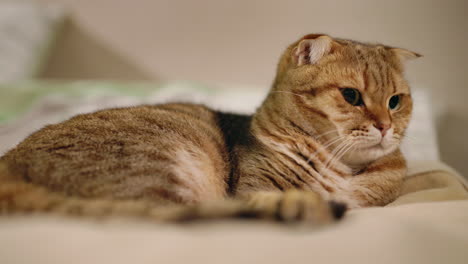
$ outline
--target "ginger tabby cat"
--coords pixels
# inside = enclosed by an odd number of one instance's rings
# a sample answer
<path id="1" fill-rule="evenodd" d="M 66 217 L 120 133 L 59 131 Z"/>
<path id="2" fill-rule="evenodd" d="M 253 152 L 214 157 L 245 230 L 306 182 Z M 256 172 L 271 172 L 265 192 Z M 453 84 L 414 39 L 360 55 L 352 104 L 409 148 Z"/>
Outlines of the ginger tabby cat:
<path id="1" fill-rule="evenodd" d="M 354 208 L 386 205 L 398 196 L 406 168 L 399 146 L 410 118 L 412 105 L 409 87 L 403 76 L 403 61 L 421 56 L 407 50 L 334 38 L 319 34 L 312 34 L 304 37 L 289 46 L 281 57 L 273 87 L 263 103 L 252 116 L 247 116 L 217 112 L 201 105 L 183 104 L 150 105 L 106 110 L 80 115 L 58 124 L 47 126 L 31 135 L 0 159 L 0 212 L 7 214 L 34 212 L 97 216 L 119 215 L 141 217 L 163 221 L 232 217 L 248 217 L 274 219 L 290 222 L 299 221 L 317 225 L 340 219 L 347 207 Z"/>

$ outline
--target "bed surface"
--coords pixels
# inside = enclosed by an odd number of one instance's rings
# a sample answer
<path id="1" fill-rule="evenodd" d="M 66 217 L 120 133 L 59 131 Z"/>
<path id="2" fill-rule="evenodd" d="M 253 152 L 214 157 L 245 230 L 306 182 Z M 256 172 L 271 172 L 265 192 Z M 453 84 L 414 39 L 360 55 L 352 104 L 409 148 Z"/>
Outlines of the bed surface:
<path id="1" fill-rule="evenodd" d="M 179 226 L 163 225 L 145 222 L 118 220 L 107 222 L 95 222 L 80 220 L 39 217 L 22 217 L 7 219 L 0 219 L 0 263 L 69 263 L 177 263 L 256 263 L 260 264 L 309 263 L 380 263 L 410 263 L 414 264 L 445 263 L 465 263 L 468 259 L 468 201 L 449 201 L 447 202 L 408 204 L 394 207 L 361 209 L 350 212 L 342 222 L 319 230 L 281 225 L 262 222 L 219 221 L 208 223 Z"/>

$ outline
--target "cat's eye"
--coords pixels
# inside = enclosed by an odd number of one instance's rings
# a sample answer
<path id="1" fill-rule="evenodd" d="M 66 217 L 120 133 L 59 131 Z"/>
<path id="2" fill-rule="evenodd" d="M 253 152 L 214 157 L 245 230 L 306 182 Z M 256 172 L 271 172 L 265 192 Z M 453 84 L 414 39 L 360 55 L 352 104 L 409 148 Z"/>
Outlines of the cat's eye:
<path id="1" fill-rule="evenodd" d="M 364 102 L 362 100 L 361 94 L 357 89 L 349 88 L 344 88 L 340 90 L 345 100 L 349 103 L 354 106 L 359 106 L 364 104 Z"/>
<path id="2" fill-rule="evenodd" d="M 389 101 L 388 106 L 390 110 L 394 110 L 398 108 L 400 104 L 400 95 L 395 95 L 391 97 Z"/>

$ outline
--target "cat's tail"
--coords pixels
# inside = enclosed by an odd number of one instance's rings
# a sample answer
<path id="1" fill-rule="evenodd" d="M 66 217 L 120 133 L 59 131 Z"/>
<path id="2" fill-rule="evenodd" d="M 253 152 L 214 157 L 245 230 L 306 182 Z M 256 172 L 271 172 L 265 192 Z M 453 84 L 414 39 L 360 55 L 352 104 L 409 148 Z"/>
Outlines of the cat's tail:
<path id="1" fill-rule="evenodd" d="M 66 216 L 81 216 L 101 218 L 106 218 L 111 216 L 134 217 L 164 222 L 178 222 L 196 219 L 203 219 L 248 216 L 249 213 L 244 202 L 231 200 L 217 201 L 196 205 L 182 205 L 158 206 L 148 201 L 132 201 L 101 199 L 91 199 L 72 197 L 67 196 L 60 193 L 53 192 L 41 186 L 31 183 L 25 182 L 20 176 L 12 174 L 8 169 L 5 162 L 0 161 L 0 215 L 6 215 L 40 213 L 55 214 Z"/>
<path id="2" fill-rule="evenodd" d="M 259 193 L 252 201 L 242 200 L 222 200 L 206 202 L 190 205 L 179 205 L 157 206 L 153 202 L 140 200 L 132 201 L 70 197 L 63 194 L 51 191 L 41 186 L 24 181 L 22 177 L 11 172 L 6 164 L 0 160 L 0 215 L 41 213 L 56 214 L 67 216 L 81 216 L 101 218 L 105 218 L 113 216 L 132 217 L 162 222 L 182 222 L 192 220 L 205 219 L 238 218 L 259 218 L 274 219 L 287 222 L 302 219 L 313 219 L 312 224 L 328 223 L 341 218 L 346 210 L 346 206 L 342 204 L 333 202 L 328 203 L 319 199 L 315 193 L 305 193 L 298 191 L 290 191 L 283 193 Z"/>

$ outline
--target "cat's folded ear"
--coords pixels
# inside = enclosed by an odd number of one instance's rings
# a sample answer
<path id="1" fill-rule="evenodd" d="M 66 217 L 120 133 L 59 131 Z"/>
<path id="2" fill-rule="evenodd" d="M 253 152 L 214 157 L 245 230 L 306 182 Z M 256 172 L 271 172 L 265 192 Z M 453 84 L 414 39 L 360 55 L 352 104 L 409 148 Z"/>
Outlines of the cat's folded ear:
<path id="1" fill-rule="evenodd" d="M 418 53 L 410 51 L 405 49 L 399 48 L 390 48 L 391 51 L 403 62 L 410 60 L 416 59 L 417 58 L 422 57 L 422 55 Z"/>
<path id="2" fill-rule="evenodd" d="M 327 35 L 319 34 L 310 34 L 305 36 L 299 41 L 297 45 L 293 50 L 292 55 L 297 66 L 308 64 L 315 64 L 322 58 L 331 51 L 333 43 L 333 39 Z"/>

